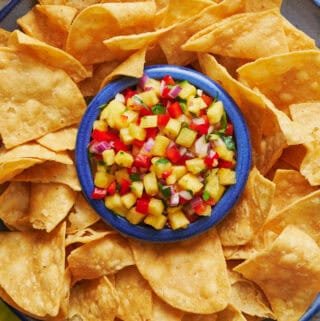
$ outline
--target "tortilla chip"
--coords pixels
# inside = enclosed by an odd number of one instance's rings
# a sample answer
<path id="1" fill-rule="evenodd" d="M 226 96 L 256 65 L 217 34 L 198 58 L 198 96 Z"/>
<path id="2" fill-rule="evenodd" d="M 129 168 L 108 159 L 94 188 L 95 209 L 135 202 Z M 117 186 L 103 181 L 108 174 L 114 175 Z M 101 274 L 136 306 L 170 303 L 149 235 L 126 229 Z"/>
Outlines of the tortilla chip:
<path id="1" fill-rule="evenodd" d="M 71 289 L 69 309 L 69 318 L 73 317 L 75 315 L 79 315 L 83 320 L 90 321 L 113 321 L 117 311 L 119 302 L 117 293 L 108 278 L 104 276 L 100 278 L 92 280 L 85 280 L 78 283 Z"/>
<path id="2" fill-rule="evenodd" d="M 83 64 L 91 64 L 114 60 L 116 57 L 103 45 L 102 41 L 111 38 L 115 36 L 145 32 L 153 30 L 153 20 L 155 16 L 155 6 L 153 2 L 146 2 L 118 3 L 110 3 L 94 5 L 83 10 L 75 19 L 71 27 L 67 41 L 66 50 Z"/>
<path id="3" fill-rule="evenodd" d="M 235 307 L 231 304 L 229 304 L 226 309 L 218 313 L 216 321 L 246 321 L 246 320 L 242 313 Z"/>
<path id="4" fill-rule="evenodd" d="M 220 224 L 218 224 L 217 228 L 221 241 L 222 245 L 227 246 L 244 245 L 253 239 L 265 222 L 271 208 L 275 190 L 275 184 L 263 177 L 255 167 L 250 173 L 245 189 L 240 199 L 236 205 Z"/>
<path id="5" fill-rule="evenodd" d="M 129 266 L 119 271 L 115 276 L 115 287 L 119 297 L 120 302 L 118 311 L 117 316 L 123 320 L 130 321 L 151 320 L 152 314 L 152 291 L 148 283 L 141 275 L 135 266 Z"/>
<path id="6" fill-rule="evenodd" d="M 245 8 L 247 12 L 257 12 L 275 8 L 281 9 L 282 0 L 262 0 L 258 1 L 252 0 L 246 0 L 245 3 Z"/>
<path id="7" fill-rule="evenodd" d="M 93 241 L 98 240 L 109 234 L 115 233 L 114 231 L 108 230 L 95 230 L 91 228 L 85 228 L 81 230 L 78 231 L 73 234 L 67 234 L 66 241 L 66 246 L 71 246 L 69 245 L 80 243 L 84 244 L 89 243 Z"/>
<path id="8" fill-rule="evenodd" d="M 40 137 L 42 138 L 37 139 L 37 142 L 43 146 L 54 151 L 74 150 L 75 148 L 76 139 L 77 133 L 77 127 L 75 126 L 71 126 L 73 127 L 64 128 L 58 131 L 46 134 L 47 135 Z"/>
<path id="9" fill-rule="evenodd" d="M 130 240 L 135 260 L 138 268 L 142 275 L 149 283 L 156 294 L 162 299 L 174 307 L 187 312 L 209 314 L 224 309 L 229 300 L 230 292 L 230 286 L 227 275 L 226 266 L 222 251 L 220 240 L 215 229 L 214 229 L 197 237 L 187 240 L 172 244 L 160 244 L 146 243 Z"/>
<path id="10" fill-rule="evenodd" d="M 213 25 L 209 27 L 207 34 L 206 29 L 190 38 L 182 47 L 182 49 L 191 51 L 206 52 L 232 57 L 248 59 L 256 59 L 260 58 L 288 52 L 288 47 L 279 11 L 277 10 L 271 10 L 255 13 L 251 13 L 235 15 Z M 259 46 L 256 45 L 259 41 Z"/>
<path id="11" fill-rule="evenodd" d="M 299 170 L 301 164 L 304 157 L 305 157 L 307 150 L 304 145 L 294 145 L 288 147 L 284 149 L 280 159 L 288 164 L 294 169 Z"/>
<path id="12" fill-rule="evenodd" d="M 34 316 L 42 317 L 49 316 L 55 316 L 58 314 L 61 302 L 61 292 L 63 292 L 64 282 L 64 263 L 65 251 L 64 247 L 65 225 L 63 224 L 51 233 L 41 232 L 1 232 L 0 237 L 0 253 L 1 257 L 0 276 L 0 285 L 12 300 L 21 308 L 26 312 Z"/>
<path id="13" fill-rule="evenodd" d="M 8 31 L 4 29 L 0 28 L 0 46 L 6 46 L 8 45 L 8 41 L 11 33 Z"/>
<path id="14" fill-rule="evenodd" d="M 20 174 L 16 176 L 11 180 L 16 181 L 28 182 L 39 183 L 59 183 L 67 185 L 71 188 L 76 191 L 80 191 L 81 189 L 77 176 L 75 168 L 73 165 L 62 164 L 57 162 L 51 161 L 47 161 L 41 164 L 35 165 L 25 170 Z"/>
<path id="15" fill-rule="evenodd" d="M 0 98 L 0 132 L 4 144 L 7 148 L 11 148 L 20 144 L 40 137 L 48 133 L 79 122 L 86 107 L 85 102 L 80 92 L 74 83 L 63 71 L 50 68 L 38 61 L 26 55 L 8 48 L 0 48 L 0 58 L 2 62 L 2 67 L 0 71 L 0 90 L 3 94 Z M 17 83 L 19 83 L 19 89 L 17 92 Z"/>
<path id="16" fill-rule="evenodd" d="M 303 159 L 300 166 L 300 171 L 302 175 L 304 175 L 309 182 L 312 186 L 320 185 L 320 141 L 313 141 L 313 142 L 303 145 L 306 147 L 307 151 L 304 158 Z"/>
<path id="17" fill-rule="evenodd" d="M 247 84 L 252 88 L 256 87 L 273 102 L 276 107 L 288 114 L 289 105 L 299 103 L 311 102 L 320 100 L 320 67 L 320 51 L 316 50 L 307 50 L 303 51 L 299 51 L 263 58 L 251 63 L 244 65 L 238 69 L 240 80 Z"/>
<path id="18" fill-rule="evenodd" d="M 184 312 L 180 310 L 174 308 L 160 299 L 157 295 L 153 294 L 152 299 L 152 316 L 151 320 L 154 321 L 164 321 L 162 320 L 171 321 L 181 321 L 183 316 Z"/>
<path id="19" fill-rule="evenodd" d="M 215 314 L 192 314 L 188 313 L 183 316 L 182 321 L 216 321 L 218 316 L 215 312 Z"/>
<path id="20" fill-rule="evenodd" d="M 48 232 L 50 232 L 65 218 L 75 202 L 76 192 L 66 185 L 55 183 L 39 183 L 39 184 L 31 184 L 30 205 L 29 213 L 31 225 L 36 229 L 44 229 Z"/>
<path id="21" fill-rule="evenodd" d="M 247 278 L 254 281 L 261 287 L 268 299 L 274 312 L 275 316 L 278 321 L 297 321 L 307 309 L 314 299 L 320 290 L 320 248 L 311 237 L 297 228 L 292 226 L 288 226 L 275 241 L 269 249 L 257 255 L 237 266 L 234 270 L 241 273 Z"/>
<path id="22" fill-rule="evenodd" d="M 21 231 L 31 229 L 31 226 L 28 219 L 29 199 L 30 195 L 29 184 L 21 182 L 12 182 L 0 196 L 0 218 L 10 229 L 17 230 Z"/>
<path id="23" fill-rule="evenodd" d="M 71 252 L 71 253 L 68 257 L 68 264 L 73 277 L 73 282 L 83 279 L 90 279 L 97 278 L 104 275 L 112 274 L 125 267 L 134 264 L 134 262 L 130 248 L 126 239 L 117 234 L 109 234 L 102 238 L 91 242 L 81 246 Z"/>

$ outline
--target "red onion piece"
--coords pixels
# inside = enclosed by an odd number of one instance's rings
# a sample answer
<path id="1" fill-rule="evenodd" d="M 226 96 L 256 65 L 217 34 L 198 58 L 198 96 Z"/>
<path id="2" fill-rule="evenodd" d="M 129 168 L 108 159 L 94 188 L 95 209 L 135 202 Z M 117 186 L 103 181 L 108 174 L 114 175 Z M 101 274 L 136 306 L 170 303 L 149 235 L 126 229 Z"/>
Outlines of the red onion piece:
<path id="1" fill-rule="evenodd" d="M 192 198 L 192 194 L 190 192 L 183 190 L 185 191 L 180 191 L 179 194 L 183 199 L 187 200 L 191 200 Z"/>
<path id="2" fill-rule="evenodd" d="M 143 75 L 140 79 L 139 84 L 142 89 L 145 89 L 145 87 L 149 79 L 150 79 L 148 75 L 147 74 L 143 74 Z"/>
<path id="3" fill-rule="evenodd" d="M 96 142 L 91 145 L 90 144 L 89 150 L 91 153 L 100 154 L 104 151 L 110 149 L 112 149 L 113 146 L 112 143 L 106 142 L 107 141 L 103 141 L 99 142 Z"/>
<path id="4" fill-rule="evenodd" d="M 192 209 L 195 209 L 197 206 L 202 205 L 203 201 L 201 197 L 199 196 L 194 197 L 190 202 L 190 205 Z"/>
<path id="5" fill-rule="evenodd" d="M 205 139 L 205 135 L 202 135 L 201 137 L 196 140 L 195 145 L 195 151 L 198 156 L 203 157 L 207 156 L 209 147 L 209 143 L 207 143 Z"/>
<path id="6" fill-rule="evenodd" d="M 168 94 L 169 97 L 174 99 L 175 98 L 176 98 L 181 91 L 183 89 L 179 86 L 177 85 L 173 87 L 172 87 Z"/>
<path id="7" fill-rule="evenodd" d="M 177 193 L 173 194 L 172 194 L 170 198 L 170 206 L 177 206 L 179 203 L 180 197 L 179 199 L 179 194 Z"/>
<path id="8" fill-rule="evenodd" d="M 196 125 L 201 125 L 205 124 L 205 119 L 201 118 L 195 118 L 192 120 L 192 124 L 193 123 Z"/>
<path id="9" fill-rule="evenodd" d="M 150 152 L 152 148 L 153 147 L 155 142 L 153 138 L 149 137 L 151 138 L 148 138 L 148 139 L 143 146 L 143 148 L 146 152 Z"/>

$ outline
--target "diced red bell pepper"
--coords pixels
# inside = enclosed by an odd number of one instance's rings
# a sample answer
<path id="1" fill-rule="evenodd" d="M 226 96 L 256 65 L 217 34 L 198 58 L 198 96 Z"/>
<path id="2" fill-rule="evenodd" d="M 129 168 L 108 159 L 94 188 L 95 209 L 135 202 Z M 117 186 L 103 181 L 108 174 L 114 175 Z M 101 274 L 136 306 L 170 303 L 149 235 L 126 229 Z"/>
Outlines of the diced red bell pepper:
<path id="1" fill-rule="evenodd" d="M 187 155 L 183 155 L 179 160 L 177 163 L 177 165 L 185 165 L 186 161 L 192 159 L 193 157 Z"/>
<path id="2" fill-rule="evenodd" d="M 140 154 L 139 154 L 135 156 L 133 165 L 137 167 L 138 168 L 146 168 L 148 169 L 151 165 L 151 158 L 148 156 Z"/>
<path id="3" fill-rule="evenodd" d="M 161 174 L 161 178 L 165 179 L 169 176 L 170 176 L 172 172 L 172 168 L 171 170 L 166 171 Z"/>
<path id="4" fill-rule="evenodd" d="M 218 163 L 218 167 L 221 168 L 229 168 L 229 169 L 233 168 L 234 165 L 233 162 L 220 159 Z"/>
<path id="5" fill-rule="evenodd" d="M 146 136 L 149 138 L 155 138 L 159 131 L 160 130 L 156 127 L 152 128 L 146 128 L 146 134 L 147 132 Z"/>
<path id="6" fill-rule="evenodd" d="M 197 124 L 193 122 L 190 123 L 189 128 L 198 132 L 198 135 L 203 136 L 201 135 L 206 135 L 208 132 L 209 126 L 210 126 L 208 118 L 206 115 L 202 115 L 201 118 L 202 120 L 203 118 L 203 123 L 201 124 Z"/>
<path id="7" fill-rule="evenodd" d="M 214 165 L 215 160 L 218 160 L 219 158 L 219 157 L 218 153 L 214 153 L 212 156 L 206 156 L 204 159 L 204 161 L 206 165 L 209 169 L 213 167 Z"/>
<path id="8" fill-rule="evenodd" d="M 128 147 L 118 138 L 115 140 L 114 141 L 114 148 L 116 152 L 121 151 L 128 151 Z"/>
<path id="9" fill-rule="evenodd" d="M 107 188 L 107 194 L 110 195 L 114 195 L 116 191 L 117 186 L 116 181 L 113 181 Z"/>
<path id="10" fill-rule="evenodd" d="M 136 146 L 136 147 L 140 148 L 144 145 L 145 141 L 141 140 L 134 139 L 132 143 L 132 145 Z"/>
<path id="11" fill-rule="evenodd" d="M 123 94 L 125 98 L 125 103 L 127 104 L 128 99 L 132 97 L 137 93 L 136 91 L 129 88 L 125 90 L 124 90 Z"/>
<path id="12" fill-rule="evenodd" d="M 146 198 L 139 198 L 141 199 L 137 199 L 136 204 L 136 211 L 138 211 L 140 213 L 144 214 L 148 214 L 150 199 Z"/>
<path id="13" fill-rule="evenodd" d="M 166 157 L 173 163 L 178 163 L 181 159 L 182 157 L 179 150 L 176 145 L 171 145 L 173 146 L 168 147 L 166 151 Z"/>
<path id="14" fill-rule="evenodd" d="M 112 141 L 119 138 L 117 136 L 115 133 L 108 131 L 101 131 L 97 129 L 94 129 L 91 134 L 91 136 L 94 140 L 99 142 L 102 141 Z"/>
<path id="15" fill-rule="evenodd" d="M 179 195 L 179 205 L 183 205 L 189 202 L 191 200 L 188 200 Z"/>
<path id="16" fill-rule="evenodd" d="M 216 203 L 214 199 L 210 197 L 207 201 L 205 201 L 207 205 L 212 206 L 214 206 Z"/>
<path id="17" fill-rule="evenodd" d="M 170 119 L 170 116 L 167 114 L 158 114 L 157 117 L 157 122 L 158 126 L 166 126 Z"/>
<path id="18" fill-rule="evenodd" d="M 204 93 L 201 97 L 206 104 L 208 108 L 209 105 L 210 106 L 213 100 L 213 98 L 205 94 Z"/>
<path id="19" fill-rule="evenodd" d="M 122 179 L 120 184 L 120 188 L 119 193 L 121 195 L 123 195 L 129 192 L 130 190 L 131 181 L 126 179 Z"/>
<path id="20" fill-rule="evenodd" d="M 139 112 L 139 116 L 141 117 L 149 115 L 152 115 L 152 111 L 144 107 L 145 108 L 141 108 Z"/>
<path id="21" fill-rule="evenodd" d="M 165 75 L 162 79 L 165 83 L 167 85 L 175 85 L 175 80 L 169 75 Z"/>
<path id="22" fill-rule="evenodd" d="M 107 189 L 103 188 L 94 187 L 94 189 L 92 193 L 91 192 L 91 197 L 92 199 L 96 199 L 99 200 L 104 198 L 107 194 Z"/>
<path id="23" fill-rule="evenodd" d="M 174 103 L 170 104 L 167 108 L 167 110 L 169 114 L 172 118 L 177 118 L 183 114 L 183 112 L 179 103 L 180 102 L 175 101 Z"/>
<path id="24" fill-rule="evenodd" d="M 233 134 L 233 130 L 234 132 L 233 127 L 233 125 L 229 122 L 228 121 L 227 126 L 225 131 L 225 135 L 230 136 L 234 135 Z"/>
<path id="25" fill-rule="evenodd" d="M 204 202 L 200 204 L 195 207 L 194 210 L 196 214 L 201 215 L 205 213 L 206 209 L 206 205 Z"/>

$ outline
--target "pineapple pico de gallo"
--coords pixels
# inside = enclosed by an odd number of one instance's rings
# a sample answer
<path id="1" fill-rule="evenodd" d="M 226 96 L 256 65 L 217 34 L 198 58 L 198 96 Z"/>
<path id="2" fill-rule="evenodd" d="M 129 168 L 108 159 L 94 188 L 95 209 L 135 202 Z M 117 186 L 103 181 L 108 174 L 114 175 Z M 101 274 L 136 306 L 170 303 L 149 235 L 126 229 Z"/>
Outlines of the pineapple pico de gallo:
<path id="1" fill-rule="evenodd" d="M 105 206 L 116 214 L 123 216 L 133 224 L 145 223 L 158 230 L 165 228 L 177 229 L 186 227 L 201 216 L 210 216 L 212 208 L 219 200 L 228 186 L 236 183 L 235 165 L 236 161 L 236 148 L 233 133 L 233 126 L 228 119 L 221 101 L 208 95 L 187 81 L 178 81 L 167 75 L 160 80 L 152 79 L 145 74 L 134 88 L 129 88 L 116 95 L 114 99 L 100 107 L 101 111 L 98 119 L 94 122 L 88 152 L 95 164 L 94 175 L 94 189 L 91 195 L 92 199 L 104 199 Z"/>

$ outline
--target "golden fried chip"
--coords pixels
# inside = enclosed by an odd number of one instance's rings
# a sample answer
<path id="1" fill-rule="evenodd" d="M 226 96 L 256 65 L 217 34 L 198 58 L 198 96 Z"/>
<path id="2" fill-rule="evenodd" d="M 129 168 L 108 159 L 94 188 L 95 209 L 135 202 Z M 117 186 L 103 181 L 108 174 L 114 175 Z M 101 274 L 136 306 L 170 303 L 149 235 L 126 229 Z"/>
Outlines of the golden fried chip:
<path id="1" fill-rule="evenodd" d="M 115 287 L 119 297 L 120 302 L 118 311 L 117 315 L 120 319 L 128 321 L 151 320 L 152 314 L 152 291 L 148 283 L 141 275 L 135 266 L 129 266 L 119 271 L 115 276 Z"/>
<path id="2" fill-rule="evenodd" d="M 244 245 L 253 239 L 265 222 L 271 208 L 275 190 L 275 184 L 262 176 L 255 167 L 250 173 L 245 189 L 238 203 L 217 227 L 218 232 L 223 246 L 229 246 Z"/>
<path id="3" fill-rule="evenodd" d="M 42 138 L 37 139 L 37 142 L 43 146 L 54 151 L 74 150 L 75 148 L 76 139 L 77 133 L 77 127 L 75 126 L 71 126 L 73 127 L 64 128 L 58 131 L 46 134 L 47 135 L 40 137 Z"/>
<path id="4" fill-rule="evenodd" d="M 143 277 L 147 280 L 157 295 L 169 304 L 177 308 L 188 312 L 209 314 L 224 309 L 229 301 L 230 291 L 230 286 L 227 274 L 225 261 L 223 255 L 219 238 L 215 229 L 212 230 L 197 237 L 187 240 L 172 244 L 160 244 L 146 243 L 130 240 L 132 247 L 136 264 Z"/>
<path id="5" fill-rule="evenodd" d="M 78 231 L 73 234 L 67 234 L 66 241 L 66 246 L 72 245 L 73 244 L 80 243 L 84 244 L 89 243 L 93 241 L 98 240 L 109 234 L 115 233 L 114 231 L 108 230 L 95 230 L 91 228 L 85 228 L 83 229 Z"/>
<path id="6" fill-rule="evenodd" d="M 118 296 L 113 286 L 106 276 L 92 280 L 85 280 L 78 283 L 71 289 L 69 309 L 69 316 L 70 318 L 78 314 L 83 320 L 90 321 L 113 321 L 117 312 L 118 306 Z"/>
<path id="7" fill-rule="evenodd" d="M 68 264 L 73 277 L 73 281 L 75 282 L 82 279 L 88 279 L 97 278 L 104 275 L 111 274 L 127 266 L 135 264 L 134 262 L 130 248 L 126 239 L 119 235 L 111 233 L 102 238 L 85 244 L 72 251 L 68 257 Z"/>
<path id="8" fill-rule="evenodd" d="M 301 316 L 307 309 L 314 299 L 320 290 L 320 248 L 310 236 L 293 226 L 288 226 L 279 236 L 268 250 L 262 252 L 248 260 L 237 266 L 235 270 L 243 274 L 246 278 L 254 281 L 261 287 L 268 299 L 274 312 L 275 316 L 278 321 L 298 321 Z"/>
<path id="9" fill-rule="evenodd" d="M 43 229 L 50 233 L 65 217 L 74 204 L 76 196 L 76 192 L 69 187 L 63 184 L 53 183 L 39 183 L 37 184 L 31 183 L 30 206 L 29 213 L 31 225 L 36 229 Z"/>
<path id="10" fill-rule="evenodd" d="M 115 36 L 145 32 L 153 30 L 153 20 L 155 16 L 155 6 L 153 2 L 110 3 L 93 5 L 83 10 L 75 19 L 72 24 L 67 41 L 66 50 L 83 64 L 91 64 L 114 60 L 116 57 L 103 45 L 102 41 L 111 38 Z"/>
<path id="11" fill-rule="evenodd" d="M 61 302 L 61 292 L 63 292 L 64 282 L 64 271 L 65 249 L 64 245 L 65 233 L 65 225 L 63 224 L 50 233 L 42 232 L 1 232 L 0 237 L 0 254 L 2 263 L 0 266 L 0 285 L 6 293 L 16 304 L 19 307 L 29 314 L 40 317 L 52 317 L 58 314 Z"/>
<path id="12" fill-rule="evenodd" d="M 215 312 L 215 314 L 195 314 L 187 313 L 183 316 L 182 321 L 216 321 L 218 316 Z"/>
<path id="13" fill-rule="evenodd" d="M 289 105 L 299 103 L 311 102 L 320 100 L 320 50 L 306 50 L 304 51 L 299 51 L 263 58 L 251 63 L 244 65 L 238 69 L 240 80 L 246 83 L 252 88 L 256 87 L 273 102 L 278 109 L 282 110 L 288 114 Z"/>
<path id="14" fill-rule="evenodd" d="M 182 49 L 191 51 L 208 52 L 225 56 L 249 59 L 255 59 L 288 52 L 288 47 L 285 34 L 283 29 L 280 15 L 278 10 L 269 10 L 256 13 L 251 13 L 235 15 L 222 21 L 210 26 L 208 32 L 206 32 L 207 29 L 201 31 L 190 38 L 182 47 Z M 259 46 L 256 45 L 259 41 Z"/>
<path id="15" fill-rule="evenodd" d="M 226 309 L 218 313 L 216 321 L 247 321 L 245 317 L 243 315 L 240 310 L 239 310 L 231 304 L 229 304 Z"/>
<path id="16" fill-rule="evenodd" d="M 11 35 L 9 39 L 8 46 L 12 48 L 17 50 L 18 52 L 22 52 L 42 62 L 47 65 L 65 71 L 76 83 L 88 77 L 89 75 L 86 69 L 75 58 L 64 51 L 58 48 L 49 45 L 44 42 L 31 37 L 17 30 L 15 30 Z"/>
<path id="17" fill-rule="evenodd" d="M 304 175 L 311 185 L 316 186 L 316 185 L 320 185 L 320 141 L 313 141 L 313 142 L 303 145 L 305 146 L 307 151 L 306 152 L 305 156 L 302 161 L 300 167 L 300 171 L 302 175 Z"/>
<path id="18" fill-rule="evenodd" d="M 73 165 L 64 164 L 52 161 L 46 161 L 46 162 L 33 166 L 25 170 L 20 174 L 12 178 L 13 181 L 31 182 L 38 183 L 59 183 L 67 185 L 71 188 L 76 191 L 80 191 L 81 189 L 77 176 L 75 168 Z"/>
<path id="19" fill-rule="evenodd" d="M 0 59 L 2 62 L 2 67 L 0 71 L 0 90 L 3 94 L 0 98 L 0 132 L 4 144 L 6 148 L 10 148 L 44 135 L 48 133 L 79 122 L 86 107 L 85 102 L 79 90 L 71 79 L 63 71 L 50 68 L 38 61 L 26 55 L 8 48 L 0 48 Z M 17 90 L 17 82 L 19 85 L 19 90 Z"/>
<path id="20" fill-rule="evenodd" d="M 262 11 L 270 9 L 276 8 L 280 9 L 282 1 L 283 0 L 262 0 L 258 1 L 252 0 L 245 0 L 245 10 L 248 12 L 255 12 Z"/>
<path id="21" fill-rule="evenodd" d="M 0 28 L 0 46 L 7 46 L 9 38 L 11 33 L 8 31 L 2 28 Z"/>
<path id="22" fill-rule="evenodd" d="M 294 169 L 299 170 L 301 164 L 304 157 L 305 157 L 307 150 L 304 145 L 294 145 L 288 147 L 284 149 L 280 159 L 286 163 Z"/>
<path id="23" fill-rule="evenodd" d="M 11 182 L 5 190 L 0 196 L 0 219 L 11 229 L 22 231 L 27 230 L 31 228 L 28 218 L 29 200 L 30 194 L 29 187 L 29 183 L 19 182 Z"/>
<path id="24" fill-rule="evenodd" d="M 181 321 L 184 313 L 183 311 L 176 309 L 165 302 L 156 295 L 153 292 L 152 301 L 152 316 L 151 320 L 154 321 L 164 321 L 162 320 L 171 321 Z"/>

